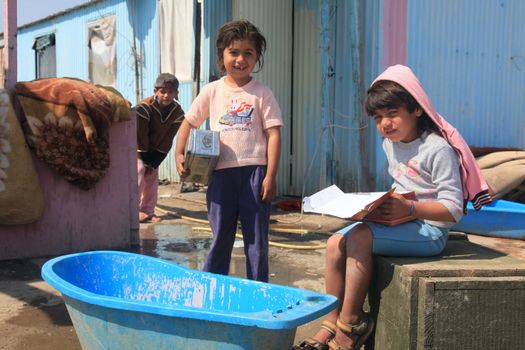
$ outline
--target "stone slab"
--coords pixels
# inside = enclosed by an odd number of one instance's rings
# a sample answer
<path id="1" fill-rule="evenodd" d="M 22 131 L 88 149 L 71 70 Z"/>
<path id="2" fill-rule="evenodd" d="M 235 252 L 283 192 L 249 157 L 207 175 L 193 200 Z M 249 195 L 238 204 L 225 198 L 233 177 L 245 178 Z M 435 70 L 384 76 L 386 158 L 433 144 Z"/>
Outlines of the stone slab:
<path id="1" fill-rule="evenodd" d="M 374 339 L 367 344 L 367 349 L 393 350 L 404 349 L 480 349 L 479 344 L 492 344 L 487 348 L 516 349 L 525 348 L 524 340 L 525 326 L 522 322 L 512 321 L 512 312 L 518 315 L 525 315 L 525 262 L 489 248 L 483 247 L 466 240 L 450 240 L 442 256 L 429 258 L 408 258 L 376 257 L 374 277 L 368 298 L 372 314 L 376 317 L 377 323 Z M 492 346 L 496 342 L 505 347 Z"/>

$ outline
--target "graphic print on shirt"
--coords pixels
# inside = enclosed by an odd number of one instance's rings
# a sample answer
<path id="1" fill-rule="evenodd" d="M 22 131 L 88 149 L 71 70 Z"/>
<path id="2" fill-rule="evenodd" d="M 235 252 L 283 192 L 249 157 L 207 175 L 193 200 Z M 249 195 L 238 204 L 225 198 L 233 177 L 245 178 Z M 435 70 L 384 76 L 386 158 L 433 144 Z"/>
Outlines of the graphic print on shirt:
<path id="1" fill-rule="evenodd" d="M 232 99 L 225 115 L 221 116 L 219 120 L 219 124 L 225 125 L 231 127 L 235 127 L 236 130 L 248 131 L 252 130 L 250 126 L 252 122 L 252 116 L 254 109 L 253 105 L 240 100 L 237 98 L 232 98 Z M 227 128 L 222 131 L 226 131 L 229 129 Z"/>
<path id="2" fill-rule="evenodd" d="M 417 169 L 419 164 L 418 162 L 413 160 L 409 160 L 406 164 L 402 162 L 398 163 L 394 173 L 394 178 L 399 179 L 401 176 L 406 175 L 406 176 L 414 179 L 422 177 Z"/>

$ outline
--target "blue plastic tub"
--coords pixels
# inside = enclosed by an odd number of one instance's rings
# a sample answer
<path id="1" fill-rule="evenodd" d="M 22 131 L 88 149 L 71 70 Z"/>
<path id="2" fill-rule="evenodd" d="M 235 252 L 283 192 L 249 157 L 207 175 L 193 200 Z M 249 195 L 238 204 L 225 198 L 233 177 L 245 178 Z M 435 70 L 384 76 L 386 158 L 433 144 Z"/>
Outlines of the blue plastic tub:
<path id="1" fill-rule="evenodd" d="M 452 227 L 452 230 L 481 235 L 494 237 L 498 237 L 518 239 L 525 239 L 525 204 L 503 200 L 497 200 L 487 205 L 482 207 L 479 211 L 475 211 L 470 201 L 467 206 L 468 211 L 467 215 L 463 216 L 459 223 Z"/>
<path id="2" fill-rule="evenodd" d="M 324 315 L 336 307 L 336 297 L 301 289 L 196 271 L 167 261 L 138 254 L 110 251 L 96 251 L 62 256 L 46 262 L 42 268 L 42 275 L 45 281 L 62 293 L 65 303 L 83 349 L 142 349 L 229 349 L 287 349 L 292 345 L 295 335 L 296 327 Z"/>

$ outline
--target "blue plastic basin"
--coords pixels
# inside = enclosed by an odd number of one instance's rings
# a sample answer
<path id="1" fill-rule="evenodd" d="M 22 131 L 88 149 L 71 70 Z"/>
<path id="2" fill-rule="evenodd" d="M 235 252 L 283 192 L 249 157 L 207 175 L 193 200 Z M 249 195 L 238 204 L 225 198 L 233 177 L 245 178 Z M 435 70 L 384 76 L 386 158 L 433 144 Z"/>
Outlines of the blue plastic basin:
<path id="1" fill-rule="evenodd" d="M 503 200 L 497 200 L 483 207 L 479 211 L 475 211 L 470 201 L 467 206 L 467 215 L 463 216 L 459 223 L 450 229 L 469 233 L 487 236 L 520 239 L 525 239 L 525 204 Z"/>
<path id="2" fill-rule="evenodd" d="M 196 271 L 167 261 L 137 254 L 112 251 L 97 251 L 61 256 L 46 262 L 42 268 L 42 275 L 45 281 L 62 293 L 69 313 L 83 349 L 286 349 L 293 344 L 296 327 L 322 316 L 335 308 L 337 300 L 333 296 L 301 289 Z"/>

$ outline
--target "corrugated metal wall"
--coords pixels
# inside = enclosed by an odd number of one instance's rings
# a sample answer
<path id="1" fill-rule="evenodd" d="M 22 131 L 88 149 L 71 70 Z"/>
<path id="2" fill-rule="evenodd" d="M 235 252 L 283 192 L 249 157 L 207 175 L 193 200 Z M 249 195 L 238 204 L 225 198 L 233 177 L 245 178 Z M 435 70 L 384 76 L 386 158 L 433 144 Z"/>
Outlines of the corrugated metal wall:
<path id="1" fill-rule="evenodd" d="M 240 1 L 232 0 L 232 19 L 247 19 L 258 27 L 267 40 L 267 50 L 264 56 L 264 68 L 259 72 L 254 74 L 255 78 L 271 88 L 279 104 L 282 111 L 284 126 L 281 131 L 282 137 L 282 143 L 281 160 L 278 175 L 278 192 L 283 195 L 288 187 L 290 155 L 290 146 L 289 137 L 290 133 L 291 89 L 292 40 L 292 12 L 293 4 L 292 0 L 269 0 L 265 1 L 247 0 Z"/>
<path id="2" fill-rule="evenodd" d="M 266 0 L 205 0 L 204 5 L 204 83 L 214 71 L 214 45 L 216 29 L 229 18 L 247 18 L 259 27 L 268 40 L 268 50 L 265 56 L 265 68 L 255 76 L 271 88 L 279 101 L 284 117 L 283 144 L 279 175 L 279 194 L 312 194 L 332 180 L 347 191 L 374 189 L 384 189 L 391 181 L 387 175 L 380 137 L 368 118 L 363 116 L 360 109 L 366 88 L 383 69 L 381 65 L 385 53 L 384 20 L 385 3 L 393 7 L 398 0 Z M 460 130 L 469 144 L 480 146 L 525 147 L 521 114 L 525 108 L 525 43 L 523 39 L 525 2 L 517 0 L 456 1 L 452 0 L 430 1 L 407 0 L 407 63 L 420 79 L 438 111 Z M 54 32 L 57 40 L 57 75 L 87 79 L 87 23 L 106 15 L 117 14 L 117 88 L 131 101 L 135 102 L 135 91 L 132 18 L 136 24 L 137 47 L 142 66 L 140 92 L 143 96 L 149 95 L 159 68 L 158 28 L 156 1 L 122 0 L 107 0 L 79 9 L 44 22 L 21 28 L 18 34 L 19 80 L 30 80 L 35 78 L 35 55 L 31 48 L 36 37 Z M 181 82 L 180 98 L 183 109 L 188 109 L 192 99 L 192 82 Z M 171 153 L 161 170 L 161 178 L 178 180 Z M 136 5 L 134 14 L 128 12 L 127 4 Z M 331 124 L 343 126 L 330 129 Z"/>
<path id="3" fill-rule="evenodd" d="M 374 153 L 369 146 L 369 132 L 373 125 L 365 114 L 362 106 L 365 92 L 363 63 L 366 62 L 363 44 L 364 30 L 363 12 L 362 3 L 357 1 L 342 1 L 337 2 L 336 14 L 335 55 L 334 122 L 334 133 L 335 137 L 333 157 L 336 165 L 334 182 L 346 191 L 353 191 L 368 190 L 371 186 L 368 180 L 370 153 Z"/>
<path id="4" fill-rule="evenodd" d="M 206 0 L 203 2 L 204 40 L 203 66 L 204 72 L 204 81 L 206 82 L 210 81 L 210 76 L 214 76 L 218 77 L 218 72 L 216 68 L 216 47 L 215 45 L 217 29 L 232 18 L 232 7 L 231 0 Z"/>
<path id="5" fill-rule="evenodd" d="M 323 138 L 327 136 L 323 131 L 321 112 L 320 31 L 319 2 L 315 0 L 295 0 L 294 5 L 293 67 L 289 68 L 293 70 L 293 118 L 291 127 L 291 180 L 286 193 L 295 195 L 310 194 L 319 187 L 319 182 L 325 180 L 320 178 L 326 167 L 321 167 L 321 153 L 325 151 L 322 146 Z"/>
<path id="6" fill-rule="evenodd" d="M 294 22 L 294 33 L 293 134 L 293 182 L 289 189 L 293 194 L 308 195 L 334 183 L 346 191 L 368 190 L 371 186 L 369 178 L 370 166 L 374 151 L 370 151 L 370 134 L 369 121 L 362 111 L 362 103 L 366 73 L 364 67 L 368 65 L 370 52 L 365 50 L 366 24 L 366 10 L 365 5 L 373 2 L 358 1 L 332 0 L 322 1 L 302 0 L 295 1 Z"/>
<path id="7" fill-rule="evenodd" d="M 203 81 L 200 82 L 200 89 L 205 84 L 209 82 L 211 76 L 218 75 L 215 65 L 215 41 L 217 29 L 225 22 L 231 19 L 231 0 L 203 0 L 201 9 L 203 18 L 201 39 L 203 42 L 201 56 Z M 168 155 L 159 168 L 159 178 L 168 180 L 174 182 L 179 182 L 180 178 L 176 169 L 175 152 L 175 145 L 168 154 Z M 179 101 L 186 112 L 190 107 L 193 100 L 193 81 L 181 81 L 179 88 Z M 206 121 L 200 128 L 207 128 L 208 124 Z M 175 137 L 174 144 L 177 142 Z"/>
<path id="8" fill-rule="evenodd" d="M 137 54 L 140 59 L 139 63 L 140 76 L 143 78 L 140 86 L 140 97 L 144 98 L 153 94 L 153 88 L 155 80 L 160 70 L 159 43 L 159 27 L 156 3 L 154 5 L 151 1 L 135 0 L 128 0 L 129 5 L 134 5 L 133 19 L 135 25 Z"/>
<path id="9" fill-rule="evenodd" d="M 384 0 L 365 0 L 360 3 L 362 11 L 363 23 L 362 29 L 363 37 L 363 45 L 364 57 L 362 71 L 363 69 L 364 90 L 365 94 L 371 83 L 383 70 L 382 66 L 384 41 L 383 34 L 384 10 Z M 391 179 L 388 174 L 386 158 L 382 149 L 382 139 L 371 119 L 367 117 L 368 131 L 368 136 L 369 158 L 367 164 L 369 171 L 369 179 L 366 180 L 372 185 L 371 190 L 384 190 L 391 185 Z"/>
<path id="10" fill-rule="evenodd" d="M 453 0 L 433 1 L 407 0 L 407 26 L 406 31 L 407 63 L 418 77 L 437 110 L 459 130 L 469 144 L 474 146 L 525 147 L 525 140 L 522 114 L 525 109 L 525 47 L 523 17 L 525 13 L 525 2 L 518 0 L 457 1 Z M 384 43 L 384 19 L 385 3 L 389 1 L 389 6 L 394 6 L 397 0 L 374 0 L 365 2 L 365 73 L 366 87 L 385 68 L 380 65 L 388 43 Z M 392 181 L 386 172 L 386 161 L 381 148 L 381 139 L 371 127 L 372 137 L 370 167 L 377 189 L 383 189 Z"/>
<path id="11" fill-rule="evenodd" d="M 296 195 L 306 195 L 317 191 L 328 185 L 335 183 L 346 191 L 366 190 L 374 187 L 368 173 L 374 172 L 375 150 L 375 128 L 369 128 L 368 119 L 362 112 L 362 102 L 365 86 L 371 80 L 370 75 L 378 72 L 370 68 L 370 62 L 378 62 L 377 53 L 379 46 L 379 1 L 311 0 L 294 0 L 292 14 L 272 7 L 273 2 L 233 1 L 234 18 L 245 17 L 256 22 L 260 16 L 271 22 L 269 34 L 265 32 L 270 45 L 290 45 L 293 49 L 290 65 L 282 61 L 282 53 L 279 67 L 267 66 L 264 71 L 269 72 L 268 83 L 278 95 L 283 88 L 290 89 L 291 107 L 289 119 L 285 120 L 283 131 L 283 153 L 279 176 L 281 194 Z M 293 22 L 293 37 L 283 36 L 287 29 L 279 26 Z M 375 50 L 365 46 L 365 38 L 374 38 Z M 372 30 L 368 29 L 369 23 L 377 26 Z M 291 81 L 285 81 L 291 72 Z M 268 62 L 279 58 L 269 57 Z M 274 81 L 281 85 L 276 89 Z"/>
<path id="12" fill-rule="evenodd" d="M 383 14 L 383 0 L 365 0 L 360 2 L 360 17 L 362 20 L 361 30 L 363 50 L 362 68 L 364 91 L 365 95 L 367 90 L 371 83 L 382 70 L 381 66 L 383 42 L 382 30 Z M 386 163 L 386 159 L 382 150 L 381 142 L 382 140 L 372 120 L 367 115 L 366 118 L 368 141 L 366 144 L 368 147 L 368 160 L 366 163 L 369 172 L 368 177 L 364 183 L 370 185 L 370 190 L 381 190 L 386 188 L 387 184 L 385 180 L 388 177 Z M 362 99 L 361 104 L 365 103 Z M 368 190 L 364 188 L 360 190 Z"/>
<path id="13" fill-rule="evenodd" d="M 511 0 L 485 1 L 467 0 L 419 1 L 413 0 L 408 2 L 408 62 L 420 79 L 436 108 L 447 120 L 457 127 L 469 144 L 477 146 L 525 147 L 523 116 L 525 109 L 525 27 L 524 23 L 525 11 L 525 2 L 520 0 Z"/>
<path id="14" fill-rule="evenodd" d="M 282 8 L 286 2 L 233 1 L 234 18 L 246 18 L 257 24 L 266 36 L 270 48 L 277 46 L 281 49 L 276 55 L 268 54 L 266 58 L 267 66 L 257 77 L 272 88 L 280 103 L 285 117 L 285 125 L 283 129 L 283 148 L 279 174 L 280 194 L 297 195 L 309 194 L 335 182 L 347 190 L 355 190 L 362 185 L 362 168 L 361 154 L 366 147 L 361 147 L 361 139 L 368 141 L 367 128 L 361 129 L 362 119 L 359 95 L 362 91 L 361 54 L 354 52 L 361 35 L 358 18 L 361 14 L 357 2 L 339 1 L 296 0 L 289 4 L 288 10 Z M 290 115 L 285 114 L 288 106 Z"/>

